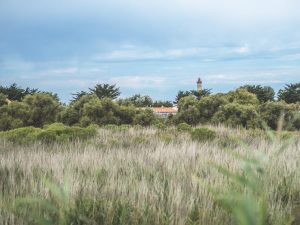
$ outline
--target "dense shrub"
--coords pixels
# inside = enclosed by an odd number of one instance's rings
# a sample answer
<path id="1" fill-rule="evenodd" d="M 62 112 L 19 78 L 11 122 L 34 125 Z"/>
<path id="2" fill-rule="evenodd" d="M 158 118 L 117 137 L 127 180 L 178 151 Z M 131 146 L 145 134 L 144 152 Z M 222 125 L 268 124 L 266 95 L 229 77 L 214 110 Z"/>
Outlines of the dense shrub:
<path id="1" fill-rule="evenodd" d="M 228 101 L 223 93 L 210 96 L 202 97 L 200 101 L 198 102 L 197 107 L 199 110 L 200 122 L 205 123 L 210 122 L 214 115 L 221 107 L 222 106 L 228 103 Z"/>
<path id="2" fill-rule="evenodd" d="M 1 132 L 0 135 L 5 138 L 9 141 L 14 143 L 23 144 L 39 141 L 46 143 L 61 142 L 65 142 L 75 140 L 79 140 L 83 141 L 96 135 L 96 130 L 97 126 L 93 125 L 86 128 L 76 127 L 70 127 L 60 123 L 55 123 L 44 127 L 44 129 L 37 128 L 31 127 L 27 127 L 19 128 L 4 132 Z"/>
<path id="3" fill-rule="evenodd" d="M 60 104 L 54 96 L 50 94 L 44 93 L 35 93 L 37 94 L 29 95 L 25 96 L 24 100 L 23 101 L 28 107 L 29 113 L 29 117 L 27 121 L 27 125 L 29 125 L 37 127 L 42 127 L 44 124 L 51 123 L 55 122 L 57 118 L 58 114 L 61 109 Z"/>
<path id="4" fill-rule="evenodd" d="M 213 118 L 213 122 L 219 124 L 217 123 L 222 123 L 233 127 L 240 126 L 247 128 L 256 128 L 260 126 L 260 121 L 258 113 L 256 107 L 252 105 L 244 105 L 233 103 L 231 103 L 224 106 L 217 112 Z"/>
<path id="5" fill-rule="evenodd" d="M 226 95 L 229 102 L 234 103 L 240 104 L 243 105 L 257 105 L 259 104 L 259 100 L 258 100 L 256 95 L 247 91 L 248 90 L 242 89 L 238 89 L 230 92 Z"/>
<path id="6" fill-rule="evenodd" d="M 108 124 L 106 125 L 102 128 L 111 130 L 115 131 L 119 130 L 119 127 L 117 125 L 113 124 Z"/>
<path id="7" fill-rule="evenodd" d="M 120 105 L 108 98 L 99 99 L 96 95 L 91 94 L 87 95 L 84 95 L 77 100 L 72 102 L 69 106 L 64 109 L 60 116 L 60 121 L 68 125 L 80 124 L 80 125 L 85 127 L 91 124 L 98 124 L 99 126 L 103 125 L 112 124 L 120 125 L 118 124 L 132 124 L 136 113 L 136 109 L 131 106 L 126 106 Z"/>
<path id="8" fill-rule="evenodd" d="M 292 124 L 293 124 L 293 126 L 296 130 L 300 130 L 300 113 L 298 113 L 296 117 L 295 115 L 295 118 Z"/>
<path id="9" fill-rule="evenodd" d="M 20 128 L 14 129 L 8 131 L 2 132 L 0 132 L 0 136 L 5 138 L 9 141 L 13 143 L 23 144 L 32 142 L 37 140 L 37 136 L 42 132 L 42 129 L 33 127 L 24 127 Z"/>
<path id="10" fill-rule="evenodd" d="M 1 93 L 0 94 L 0 107 L 8 103 L 6 101 L 7 97 L 5 94 Z"/>
<path id="11" fill-rule="evenodd" d="M 182 132 L 188 132 L 192 130 L 192 129 L 191 125 L 190 125 L 186 123 L 181 123 L 176 126 L 177 131 Z"/>
<path id="12" fill-rule="evenodd" d="M 287 103 L 300 103 L 300 83 L 296 83 L 294 84 L 289 84 L 283 89 L 279 90 L 278 97 L 279 100 L 282 100 L 286 102 Z"/>
<path id="13" fill-rule="evenodd" d="M 216 135 L 216 132 L 208 128 L 195 128 L 195 129 L 191 131 L 191 138 L 196 141 L 207 141 L 215 139 Z"/>
<path id="14" fill-rule="evenodd" d="M 195 125 L 199 123 L 200 119 L 200 113 L 197 107 L 195 106 L 190 105 L 187 109 L 182 110 L 178 112 L 175 118 L 175 123 L 183 123 L 181 122 L 187 123 L 191 125 Z"/>
<path id="15" fill-rule="evenodd" d="M 144 109 L 146 110 L 141 110 L 135 115 L 133 123 L 137 125 L 138 124 L 144 126 L 148 126 L 152 125 L 155 121 L 156 118 L 155 117 L 153 111 L 149 109 Z"/>
<path id="16" fill-rule="evenodd" d="M 29 125 L 28 121 L 30 116 L 29 107 L 25 103 L 19 102 L 12 102 L 11 104 L 0 107 L 0 131 L 3 131 L 13 129 L 20 127 L 27 126 Z"/>
<path id="17" fill-rule="evenodd" d="M 200 117 L 199 111 L 197 107 L 198 100 L 197 100 L 195 96 L 191 95 L 183 97 L 182 96 L 178 102 L 178 113 L 174 116 L 173 121 L 176 123 L 174 124 L 186 123 L 191 125 L 195 125 L 199 123 Z"/>
<path id="18" fill-rule="evenodd" d="M 290 124 L 288 124 L 292 122 L 295 114 L 296 109 L 295 105 L 288 104 L 282 101 L 280 102 L 268 102 L 261 105 L 260 104 L 259 110 L 261 118 L 266 124 L 266 125 L 272 129 L 277 129 L 277 126 L 280 119 L 281 115 L 284 115 L 284 128 L 286 128 L 289 126 L 294 126 Z"/>

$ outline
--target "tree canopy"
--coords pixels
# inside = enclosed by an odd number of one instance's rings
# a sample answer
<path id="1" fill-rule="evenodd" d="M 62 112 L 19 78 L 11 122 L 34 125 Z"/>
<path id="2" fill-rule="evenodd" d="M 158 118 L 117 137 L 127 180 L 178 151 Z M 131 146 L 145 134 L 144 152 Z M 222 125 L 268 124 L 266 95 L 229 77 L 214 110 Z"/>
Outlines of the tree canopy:
<path id="1" fill-rule="evenodd" d="M 29 94 L 33 94 L 39 91 L 37 90 L 39 89 L 32 89 L 28 87 L 24 89 L 16 85 L 18 84 L 14 83 L 12 85 L 8 86 L 0 86 L 0 93 L 4 94 L 9 100 L 20 101 L 27 95 Z"/>
<path id="2" fill-rule="evenodd" d="M 270 101 L 274 101 L 275 93 L 274 89 L 273 88 L 269 86 L 253 85 L 243 85 L 245 86 L 241 86 L 240 89 L 244 89 L 253 94 L 255 94 L 260 103 L 262 103 Z"/>
<path id="3" fill-rule="evenodd" d="M 89 88 L 90 92 L 94 94 L 100 99 L 107 98 L 116 99 L 120 94 L 119 87 L 116 87 L 116 84 L 112 85 L 108 84 L 97 84 L 93 87 L 95 88 Z"/>
<path id="4" fill-rule="evenodd" d="M 285 88 L 280 90 L 279 91 L 278 96 L 278 100 L 282 100 L 286 102 L 287 103 L 295 103 L 300 102 L 300 83 L 296 83 L 294 84 L 287 84 Z"/>

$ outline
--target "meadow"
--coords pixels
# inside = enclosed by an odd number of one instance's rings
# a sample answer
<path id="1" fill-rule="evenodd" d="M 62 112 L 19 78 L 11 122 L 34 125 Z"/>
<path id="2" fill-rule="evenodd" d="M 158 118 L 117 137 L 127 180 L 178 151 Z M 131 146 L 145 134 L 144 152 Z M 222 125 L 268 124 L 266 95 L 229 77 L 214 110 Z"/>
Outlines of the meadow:
<path id="1" fill-rule="evenodd" d="M 256 177 L 261 183 L 257 195 L 266 200 L 266 213 L 265 224 L 279 225 L 284 224 L 297 224 L 300 196 L 300 173 L 299 169 L 300 151 L 299 133 L 271 137 L 263 131 L 259 130 L 234 129 L 221 126 L 208 127 L 217 133 L 213 139 L 195 140 L 187 131 L 179 131 L 174 128 L 163 128 L 119 127 L 113 126 L 105 128 L 98 128 L 95 137 L 85 141 L 72 140 L 67 142 L 15 144 L 4 138 L 0 139 L 0 208 L 0 224 L 151 224 L 187 224 L 224 225 L 238 223 L 229 207 L 223 207 L 216 197 L 216 192 L 223 194 L 230 193 L 242 194 L 247 192 L 247 187 L 234 182 L 226 171 L 235 171 L 242 176 L 246 172 L 242 169 L 248 159 L 255 158 L 263 172 Z"/>

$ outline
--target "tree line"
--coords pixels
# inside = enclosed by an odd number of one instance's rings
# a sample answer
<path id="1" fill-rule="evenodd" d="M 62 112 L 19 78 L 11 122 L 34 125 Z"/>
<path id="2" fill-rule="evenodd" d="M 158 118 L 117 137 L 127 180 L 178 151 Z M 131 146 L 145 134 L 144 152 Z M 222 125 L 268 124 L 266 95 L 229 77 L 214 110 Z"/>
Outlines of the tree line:
<path id="1" fill-rule="evenodd" d="M 85 127 L 94 124 L 101 125 L 114 124 L 118 125 L 123 124 L 133 124 L 147 126 L 157 123 L 176 124 L 184 122 L 192 125 L 209 123 L 214 124 L 222 123 L 231 126 L 239 126 L 247 128 L 260 128 L 267 126 L 276 129 L 278 120 L 283 114 L 285 121 L 284 128 L 288 130 L 300 130 L 300 124 L 299 106 L 300 102 L 300 83 L 289 84 L 279 91 L 275 100 L 275 92 L 270 86 L 252 85 L 245 85 L 227 93 L 212 94 L 211 89 L 205 89 L 199 92 L 194 90 L 188 91 L 179 91 L 174 102 L 168 101 L 155 101 L 149 96 L 145 96 L 138 94 L 128 98 L 120 99 L 120 90 L 116 85 L 104 84 L 98 84 L 86 91 L 81 91 L 73 94 L 73 100 L 68 104 L 62 104 L 59 100 L 58 95 L 54 93 L 41 91 L 37 89 L 19 87 L 16 83 L 9 86 L 0 86 L 0 130 L 8 130 L 20 127 L 29 126 L 39 127 L 56 122 L 60 122 L 72 126 L 76 125 Z M 158 107 L 163 106 L 170 107 L 175 104 L 179 107 L 177 115 L 171 115 L 165 120 L 158 119 L 149 107 Z"/>

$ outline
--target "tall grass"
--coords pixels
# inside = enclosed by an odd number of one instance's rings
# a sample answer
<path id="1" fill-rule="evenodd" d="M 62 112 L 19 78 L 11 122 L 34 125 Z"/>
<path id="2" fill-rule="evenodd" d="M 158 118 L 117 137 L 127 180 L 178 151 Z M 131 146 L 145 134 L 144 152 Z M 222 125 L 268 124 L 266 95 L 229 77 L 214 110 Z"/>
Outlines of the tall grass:
<path id="1" fill-rule="evenodd" d="M 248 131 L 240 129 L 230 129 L 221 126 L 210 128 L 216 131 L 216 139 L 208 141 L 193 141 L 188 133 L 178 132 L 172 128 L 161 131 L 155 128 L 139 129 L 99 129 L 96 137 L 86 142 L 72 142 L 68 144 L 54 144 L 48 145 L 37 143 L 24 146 L 11 144 L 4 139 L 0 140 L 0 206 L 0 224 L 187 224 L 226 225 L 239 222 L 232 212 L 232 201 L 236 203 L 236 199 L 228 199 L 228 189 L 244 197 L 243 193 L 250 193 L 250 200 L 257 199 L 267 205 L 258 204 L 266 213 L 261 217 L 265 224 L 280 225 L 295 222 L 300 198 L 300 173 L 299 169 L 300 157 L 300 143 L 298 139 L 291 140 L 279 156 L 273 157 L 278 151 L 278 146 L 284 143 L 280 139 L 275 144 L 260 131 Z M 255 186 L 253 190 L 232 181 L 230 171 L 236 171 L 235 176 L 243 176 L 245 171 L 241 170 L 241 165 L 253 172 L 253 179 L 259 179 L 259 189 Z M 225 149 L 230 149 L 234 154 L 241 155 L 246 162 L 254 157 L 263 155 L 273 159 L 263 164 L 263 175 L 258 173 L 261 164 L 247 164 L 240 158 L 234 157 Z M 195 176 L 218 191 L 218 196 L 199 183 Z M 229 212 L 225 210 L 220 202 L 229 205 Z M 252 202 L 248 208 L 255 207 L 257 202 Z M 218 165 L 218 170 L 211 164 Z"/>

